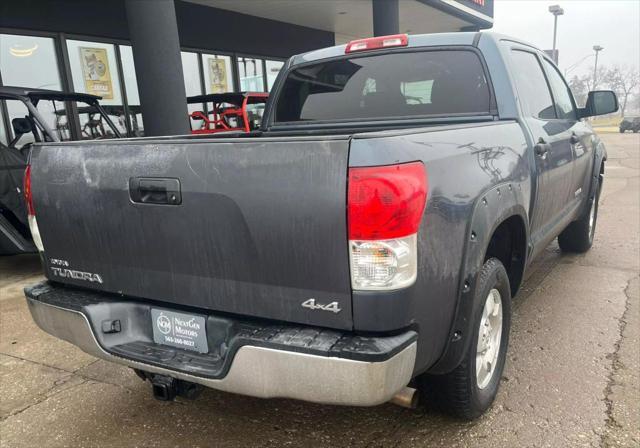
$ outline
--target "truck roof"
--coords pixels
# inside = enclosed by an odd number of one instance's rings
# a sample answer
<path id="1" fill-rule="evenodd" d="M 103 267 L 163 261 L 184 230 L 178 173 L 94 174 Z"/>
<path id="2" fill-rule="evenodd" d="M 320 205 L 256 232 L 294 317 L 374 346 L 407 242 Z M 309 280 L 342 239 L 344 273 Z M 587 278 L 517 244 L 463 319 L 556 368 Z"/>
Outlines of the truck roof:
<path id="1" fill-rule="evenodd" d="M 509 36 L 489 31 L 483 31 L 481 32 L 460 32 L 438 33 L 409 35 L 408 47 L 445 46 L 470 45 L 474 45 L 480 38 L 489 40 L 497 43 L 502 40 L 508 40 L 522 44 L 540 50 L 537 47 L 525 41 Z M 346 44 L 324 48 L 293 56 L 290 61 L 290 65 L 297 65 L 303 63 L 335 57 L 341 56 L 345 54 Z"/>

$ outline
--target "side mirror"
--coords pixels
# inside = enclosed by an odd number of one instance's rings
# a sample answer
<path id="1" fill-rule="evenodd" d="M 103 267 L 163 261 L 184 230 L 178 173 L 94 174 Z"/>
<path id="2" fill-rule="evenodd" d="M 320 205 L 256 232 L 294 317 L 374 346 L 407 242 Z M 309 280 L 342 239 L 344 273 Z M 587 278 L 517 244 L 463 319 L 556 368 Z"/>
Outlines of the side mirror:
<path id="1" fill-rule="evenodd" d="M 615 112 L 618 110 L 618 102 L 616 94 L 612 91 L 604 91 L 592 91 L 588 93 L 588 98 L 585 107 L 580 110 L 580 118 L 607 114 Z"/>

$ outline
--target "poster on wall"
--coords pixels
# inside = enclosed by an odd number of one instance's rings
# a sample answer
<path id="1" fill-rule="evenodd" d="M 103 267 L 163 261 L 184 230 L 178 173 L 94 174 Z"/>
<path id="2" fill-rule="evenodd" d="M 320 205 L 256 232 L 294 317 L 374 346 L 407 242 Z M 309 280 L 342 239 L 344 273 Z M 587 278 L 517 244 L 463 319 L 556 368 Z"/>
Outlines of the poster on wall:
<path id="1" fill-rule="evenodd" d="M 224 59 L 213 58 L 209 58 L 209 71 L 210 89 L 211 93 L 223 93 L 229 91 L 228 86 L 226 63 Z"/>
<path id="2" fill-rule="evenodd" d="M 107 55 L 107 50 L 104 48 L 79 47 L 86 94 L 87 93 L 100 96 L 104 99 L 113 99 L 113 90 L 111 77 Z"/>

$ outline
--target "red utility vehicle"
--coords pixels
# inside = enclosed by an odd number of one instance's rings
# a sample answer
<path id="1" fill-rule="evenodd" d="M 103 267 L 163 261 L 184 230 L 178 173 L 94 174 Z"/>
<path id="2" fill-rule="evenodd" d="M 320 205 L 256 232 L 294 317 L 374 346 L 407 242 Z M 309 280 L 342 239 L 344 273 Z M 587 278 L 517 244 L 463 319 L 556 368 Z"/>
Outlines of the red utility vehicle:
<path id="1" fill-rule="evenodd" d="M 193 120 L 200 120 L 202 124 L 198 129 L 191 129 L 191 134 L 210 134 L 229 131 L 240 131 L 249 132 L 259 127 L 264 111 L 265 104 L 268 98 L 268 93 L 260 92 L 231 92 L 193 96 L 187 98 L 187 104 L 206 104 L 206 110 L 190 112 L 189 116 Z"/>

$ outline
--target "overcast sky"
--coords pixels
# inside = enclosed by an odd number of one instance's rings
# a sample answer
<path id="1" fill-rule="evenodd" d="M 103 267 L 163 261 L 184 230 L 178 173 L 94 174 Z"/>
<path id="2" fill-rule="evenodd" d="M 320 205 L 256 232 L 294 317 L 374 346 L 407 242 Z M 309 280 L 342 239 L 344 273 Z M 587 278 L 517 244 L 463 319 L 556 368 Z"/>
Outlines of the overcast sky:
<path id="1" fill-rule="evenodd" d="M 555 1 L 537 0 L 495 0 L 494 13 L 494 31 L 514 36 L 530 42 L 542 49 L 551 49 L 553 40 L 553 16 L 548 10 L 549 5 L 558 4 L 564 9 L 564 15 L 558 17 L 558 28 L 557 47 L 559 51 L 559 67 L 564 70 L 586 56 L 594 53 L 592 47 L 597 44 L 605 48 L 598 56 L 598 65 L 631 65 L 637 68 L 640 64 L 640 0 L 559 0 Z M 594 58 L 590 56 L 566 75 L 583 74 L 588 70 L 593 70 Z"/>

